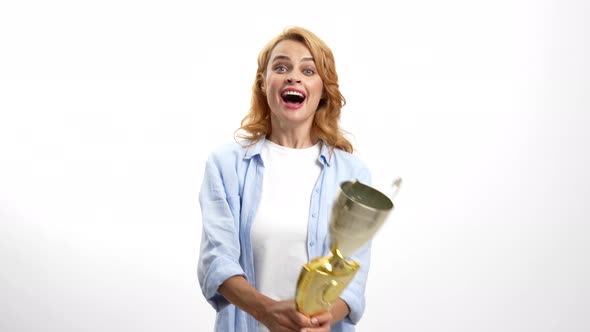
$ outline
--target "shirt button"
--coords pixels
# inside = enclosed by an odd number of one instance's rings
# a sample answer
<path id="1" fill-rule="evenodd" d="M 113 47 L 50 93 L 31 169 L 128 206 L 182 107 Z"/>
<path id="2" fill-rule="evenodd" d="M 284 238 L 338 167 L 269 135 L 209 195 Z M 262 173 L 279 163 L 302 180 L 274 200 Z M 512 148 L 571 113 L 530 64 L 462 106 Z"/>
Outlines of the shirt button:
<path id="1" fill-rule="evenodd" d="M 314 242 L 310 242 L 309 244 L 310 246 L 314 246 L 315 243 Z"/>
<path id="2" fill-rule="evenodd" d="M 314 213 L 316 212 L 312 213 L 312 217 L 316 218 L 314 217 L 316 217 L 316 213 Z"/>
<path id="3" fill-rule="evenodd" d="M 317 193 L 319 193 L 319 188 L 316 188 L 315 191 Z"/>

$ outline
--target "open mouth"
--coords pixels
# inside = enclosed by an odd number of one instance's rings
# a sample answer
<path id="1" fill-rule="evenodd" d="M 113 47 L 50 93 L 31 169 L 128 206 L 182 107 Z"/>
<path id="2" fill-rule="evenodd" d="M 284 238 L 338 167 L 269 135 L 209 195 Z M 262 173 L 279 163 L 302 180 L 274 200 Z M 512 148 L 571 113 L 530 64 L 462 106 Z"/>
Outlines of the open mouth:
<path id="1" fill-rule="evenodd" d="M 298 91 L 292 90 L 285 90 L 281 95 L 282 98 L 284 102 L 291 104 L 299 104 L 303 103 L 305 99 L 305 95 L 302 93 Z"/>

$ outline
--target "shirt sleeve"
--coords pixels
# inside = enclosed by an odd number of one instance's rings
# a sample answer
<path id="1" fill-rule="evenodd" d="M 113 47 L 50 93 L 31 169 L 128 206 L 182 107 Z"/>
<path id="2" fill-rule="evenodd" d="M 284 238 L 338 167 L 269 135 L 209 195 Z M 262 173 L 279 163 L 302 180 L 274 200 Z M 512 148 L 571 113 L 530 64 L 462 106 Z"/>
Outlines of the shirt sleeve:
<path id="1" fill-rule="evenodd" d="M 239 239 L 239 215 L 233 215 L 239 213 L 240 196 L 227 196 L 226 186 L 235 184 L 231 174 L 222 174 L 222 159 L 211 155 L 206 163 L 205 172 L 199 196 L 202 219 L 202 233 L 198 266 L 198 278 L 204 297 L 218 312 L 230 303 L 218 293 L 218 289 L 223 282 L 234 275 L 246 275 L 239 263 L 240 252 Z"/>
<path id="2" fill-rule="evenodd" d="M 370 265 L 371 245 L 372 241 L 370 241 L 349 258 L 360 264 L 360 267 L 352 281 L 345 289 L 339 297 L 346 302 L 350 310 L 349 314 L 345 317 L 345 321 L 354 325 L 355 325 L 360 321 L 365 309 L 365 289 Z M 371 179 L 370 172 L 364 167 L 356 178 L 361 182 L 367 185 L 371 185 Z"/>

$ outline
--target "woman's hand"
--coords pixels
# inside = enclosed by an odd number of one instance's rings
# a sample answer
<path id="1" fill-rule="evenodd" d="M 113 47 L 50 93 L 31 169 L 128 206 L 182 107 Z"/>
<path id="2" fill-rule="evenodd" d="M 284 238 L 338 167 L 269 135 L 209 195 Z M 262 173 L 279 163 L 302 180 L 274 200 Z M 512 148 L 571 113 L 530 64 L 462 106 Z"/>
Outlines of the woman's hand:
<path id="1" fill-rule="evenodd" d="M 228 279 L 220 286 L 219 291 L 229 302 L 237 306 L 251 315 L 257 320 L 268 328 L 272 332 L 281 332 L 285 331 L 292 332 L 329 332 L 330 330 L 333 318 L 337 318 L 340 312 L 344 315 L 348 312 L 340 311 L 334 311 L 335 308 L 339 308 L 340 303 L 337 302 L 333 307 L 334 317 L 331 312 L 326 312 L 309 317 L 297 311 L 294 299 L 283 301 L 276 301 L 260 293 L 249 284 L 243 276 L 233 276 Z"/>
<path id="2" fill-rule="evenodd" d="M 318 319 L 310 318 L 297 311 L 294 300 L 280 301 L 275 301 L 273 300 L 265 305 L 264 314 L 259 318 L 260 322 L 266 326 L 271 332 L 296 331 L 296 332 L 305 331 L 310 328 L 315 328 L 321 325 Z M 308 331 L 325 331 L 312 329 Z"/>
<path id="3" fill-rule="evenodd" d="M 311 317 L 311 320 L 312 324 L 316 327 L 308 328 L 304 328 L 300 331 L 303 332 L 330 332 L 331 328 L 331 324 L 332 316 L 330 312 L 325 312 Z"/>
<path id="4" fill-rule="evenodd" d="M 266 313 L 261 319 L 261 323 L 265 325 L 272 332 L 292 331 L 303 332 L 330 332 L 332 316 L 330 312 L 326 312 L 315 315 L 310 318 L 297 311 L 294 300 L 290 300 L 286 301 L 275 301 L 267 306 Z"/>

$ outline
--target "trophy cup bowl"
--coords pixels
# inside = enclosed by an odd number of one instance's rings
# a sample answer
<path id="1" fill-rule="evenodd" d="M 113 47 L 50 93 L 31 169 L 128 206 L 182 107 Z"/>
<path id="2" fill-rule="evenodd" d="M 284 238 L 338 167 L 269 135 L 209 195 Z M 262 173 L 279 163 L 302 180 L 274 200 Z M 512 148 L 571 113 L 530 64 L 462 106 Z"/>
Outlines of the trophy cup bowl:
<path id="1" fill-rule="evenodd" d="M 394 205 L 391 199 L 379 191 L 358 181 L 346 181 L 341 184 L 332 207 L 331 216 L 331 220 L 329 230 L 331 243 L 331 247 L 338 249 L 343 257 L 347 257 L 353 254 L 372 238 L 381 227 L 394 207 Z"/>

